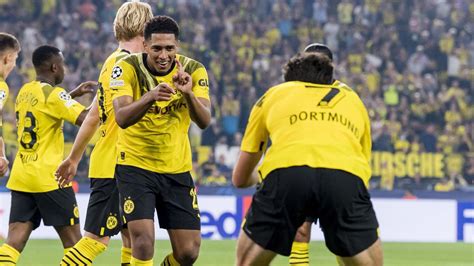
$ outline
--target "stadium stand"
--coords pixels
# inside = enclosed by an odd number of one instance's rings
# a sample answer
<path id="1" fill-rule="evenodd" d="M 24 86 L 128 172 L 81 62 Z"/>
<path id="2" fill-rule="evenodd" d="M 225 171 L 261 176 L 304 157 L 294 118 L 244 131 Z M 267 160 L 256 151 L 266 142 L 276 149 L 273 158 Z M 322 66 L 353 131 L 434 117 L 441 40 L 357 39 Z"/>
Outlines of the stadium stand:
<path id="1" fill-rule="evenodd" d="M 317 41 L 327 44 L 334 52 L 337 78 L 351 86 L 361 97 L 368 109 L 372 122 L 373 152 L 371 188 L 385 190 L 399 189 L 448 191 L 453 190 L 470 190 L 474 185 L 474 42 L 472 38 L 474 26 L 474 2 L 466 0 L 428 0 L 424 1 L 394 0 L 389 1 L 375 0 L 338 1 L 318 0 L 293 1 L 289 0 L 236 1 L 232 0 L 197 0 L 163 1 L 149 0 L 155 14 L 165 14 L 175 17 L 183 30 L 181 44 L 183 53 L 202 62 L 208 68 L 213 104 L 213 121 L 210 127 L 202 132 L 196 127 L 191 128 L 190 133 L 195 153 L 195 176 L 198 184 L 205 186 L 229 186 L 230 173 L 237 156 L 242 135 L 251 107 L 267 88 L 282 80 L 280 66 L 309 43 Z M 82 81 L 97 79 L 102 61 L 116 48 L 111 25 L 116 11 L 122 1 L 79 0 L 63 1 L 54 0 L 32 1 L 0 1 L 0 31 L 6 31 L 19 37 L 22 49 L 17 68 L 8 79 L 12 94 L 6 109 L 4 132 L 10 161 L 14 158 L 16 133 L 14 124 L 13 101 L 21 85 L 35 77 L 32 64 L 28 59 L 35 48 L 43 44 L 53 44 L 65 52 L 68 74 L 63 84 L 67 88 L 73 88 Z M 78 172 L 78 183 L 86 183 L 88 158 L 84 158 Z M 72 142 L 77 130 L 67 124 L 64 129 L 67 141 Z"/>

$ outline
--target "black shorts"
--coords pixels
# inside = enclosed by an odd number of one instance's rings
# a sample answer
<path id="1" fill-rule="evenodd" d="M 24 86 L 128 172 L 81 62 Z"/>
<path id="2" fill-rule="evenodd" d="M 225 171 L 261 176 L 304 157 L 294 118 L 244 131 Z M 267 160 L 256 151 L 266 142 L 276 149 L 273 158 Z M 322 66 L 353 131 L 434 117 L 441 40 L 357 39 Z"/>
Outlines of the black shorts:
<path id="1" fill-rule="evenodd" d="M 115 175 L 120 195 L 120 202 L 127 222 L 142 219 L 154 219 L 154 211 L 157 211 L 160 227 L 166 229 L 183 229 L 200 230 L 200 215 L 197 200 L 196 190 L 191 176 L 189 172 L 174 174 L 161 174 L 154 172 L 131 166 L 121 165 L 116 165 Z"/>
<path id="2" fill-rule="evenodd" d="M 341 170 L 318 168 L 312 168 L 305 166 L 276 169 L 264 179 L 263 184 L 253 197 L 252 203 L 246 217 L 246 221 L 243 227 L 244 232 L 255 242 L 264 248 L 286 256 L 290 255 L 292 243 L 298 228 L 309 216 L 319 220 L 323 231 L 328 249 L 336 255 L 346 257 L 355 255 L 371 246 L 378 238 L 377 232 L 378 224 L 369 194 L 363 182 L 359 177 Z"/>
<path id="3" fill-rule="evenodd" d="M 119 233 L 124 224 L 124 218 L 120 209 L 119 194 L 117 187 L 116 180 L 113 178 L 90 178 L 90 184 L 91 192 L 89 200 L 87 212 L 84 229 L 86 231 L 94 234 L 98 236 L 113 236 Z"/>
<path id="4" fill-rule="evenodd" d="M 33 230 L 39 227 L 41 221 L 43 218 L 43 223 L 48 226 L 65 226 L 79 224 L 79 211 L 74 192 L 72 188 L 68 187 L 69 188 L 59 189 L 47 192 L 39 193 L 32 193 L 15 191 L 11 191 L 12 196 L 9 223 L 22 222 L 27 222 L 29 221 L 33 223 Z"/>

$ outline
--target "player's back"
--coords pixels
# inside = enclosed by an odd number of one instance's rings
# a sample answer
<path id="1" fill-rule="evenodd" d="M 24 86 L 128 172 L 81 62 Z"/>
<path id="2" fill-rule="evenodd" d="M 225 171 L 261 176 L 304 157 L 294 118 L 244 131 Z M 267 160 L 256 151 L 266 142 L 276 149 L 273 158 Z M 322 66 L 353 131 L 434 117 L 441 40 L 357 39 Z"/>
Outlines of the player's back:
<path id="1" fill-rule="evenodd" d="M 118 126 L 115 120 L 115 114 L 113 108 L 113 103 L 110 88 L 110 80 L 114 66 L 122 58 L 130 54 L 127 50 L 116 49 L 105 61 L 99 77 L 99 86 L 96 98 L 99 114 L 99 119 L 100 123 L 99 130 L 99 138 L 95 145 L 91 155 L 89 169 L 89 177 L 96 178 L 112 178 L 114 175 L 117 153 L 116 143 L 118 135 Z"/>
<path id="2" fill-rule="evenodd" d="M 54 180 L 54 172 L 57 167 L 63 158 L 64 148 L 64 138 L 62 128 L 64 119 L 74 124 L 80 113 L 84 110 L 84 106 L 73 100 L 69 94 L 63 89 L 59 87 L 54 87 L 49 84 L 38 81 L 33 81 L 24 85 L 20 90 L 15 103 L 15 111 L 17 120 L 18 150 L 7 187 L 13 190 L 29 192 L 47 192 L 58 188 L 57 184 Z"/>
<path id="3" fill-rule="evenodd" d="M 264 123 L 263 128 L 268 131 L 272 144 L 266 153 L 261 169 L 263 176 L 276 168 L 286 167 L 298 165 L 307 165 L 311 167 L 320 167 L 345 170 L 354 174 L 367 181 L 370 174 L 368 159 L 370 155 L 370 131 L 368 118 L 366 110 L 356 93 L 344 84 L 339 82 L 329 85 L 325 85 L 300 82 L 286 82 L 270 89 L 253 109 L 263 108 L 262 114 Z M 258 130 L 249 130 L 258 138 Z M 254 114 L 259 112 L 255 109 Z"/>

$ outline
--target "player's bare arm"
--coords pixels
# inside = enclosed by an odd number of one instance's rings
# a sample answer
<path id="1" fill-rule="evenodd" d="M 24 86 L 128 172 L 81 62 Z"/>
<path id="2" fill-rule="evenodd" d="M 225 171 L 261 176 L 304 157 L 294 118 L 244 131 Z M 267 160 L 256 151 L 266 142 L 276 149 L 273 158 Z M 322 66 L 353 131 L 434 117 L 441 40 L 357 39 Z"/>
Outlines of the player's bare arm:
<path id="1" fill-rule="evenodd" d="M 234 169 L 232 177 L 232 181 L 233 185 L 239 188 L 244 188 L 249 187 L 258 183 L 259 179 L 258 174 L 255 170 L 258 163 L 263 155 L 262 151 L 254 153 L 247 152 L 245 151 L 241 151 L 238 160 Z"/>
<path id="2" fill-rule="evenodd" d="M 168 101 L 171 99 L 172 95 L 176 93 L 175 90 L 165 83 L 161 83 L 145 94 L 137 101 L 133 101 L 133 98 L 130 96 L 122 96 L 114 99 L 113 104 L 115 113 L 116 121 L 119 126 L 124 129 L 138 122 L 146 113 L 149 108 L 157 101 Z"/>
<path id="3" fill-rule="evenodd" d="M 99 114 L 97 102 L 94 98 L 91 108 L 81 126 L 78 133 L 73 145 L 72 149 L 70 153 L 67 157 L 59 166 L 55 173 L 58 183 L 60 187 L 64 187 L 70 184 L 77 172 L 78 165 L 87 146 L 97 130 L 99 126 Z"/>
<path id="4" fill-rule="evenodd" d="M 5 153 L 4 142 L 3 137 L 0 136 L 0 177 L 4 176 L 8 170 L 9 162 L 5 155 Z"/>
<path id="5" fill-rule="evenodd" d="M 69 93 L 72 98 L 80 97 L 81 96 L 88 93 L 92 93 L 94 92 L 94 88 L 98 85 L 98 83 L 94 81 L 87 81 L 80 84 L 74 89 Z"/>
<path id="6" fill-rule="evenodd" d="M 192 77 L 187 73 L 182 70 L 182 66 L 180 62 L 176 60 L 178 67 L 178 73 L 173 77 L 173 81 L 176 88 L 183 93 L 185 99 L 189 107 L 189 113 L 192 120 L 194 122 L 202 129 L 208 128 L 211 120 L 211 110 L 210 112 L 211 105 L 210 101 L 204 98 L 199 98 L 195 96 L 192 90 Z"/>

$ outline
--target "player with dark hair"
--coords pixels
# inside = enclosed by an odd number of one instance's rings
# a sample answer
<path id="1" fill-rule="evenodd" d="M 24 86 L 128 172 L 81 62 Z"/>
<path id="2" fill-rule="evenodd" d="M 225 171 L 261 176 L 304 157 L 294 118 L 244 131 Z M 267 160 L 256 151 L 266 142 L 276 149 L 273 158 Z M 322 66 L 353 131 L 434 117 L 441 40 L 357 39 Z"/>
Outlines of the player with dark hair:
<path id="1" fill-rule="evenodd" d="M 123 216 L 120 212 L 119 195 L 114 174 L 117 155 L 116 145 L 118 134 L 118 127 L 115 121 L 110 86 L 110 78 L 114 66 L 118 61 L 131 53 L 143 52 L 144 30 L 145 24 L 153 17 L 150 5 L 142 2 L 126 2 L 118 9 L 114 22 L 114 34 L 119 43 L 118 49 L 111 54 L 104 63 L 99 78 L 99 87 L 96 97 L 93 102 L 92 107 L 78 133 L 71 152 L 58 168 L 56 175 L 61 186 L 68 185 L 76 174 L 79 163 L 88 143 L 98 129 L 100 133 L 99 139 L 95 145 L 90 158 L 89 173 L 91 190 L 84 229 L 85 233 L 83 238 L 64 256 L 61 265 L 91 265 L 95 258 L 104 251 L 109 243 L 111 236 L 122 232 L 121 265 L 130 265 L 131 257 L 131 243 L 128 231 L 125 227 Z"/>
<path id="2" fill-rule="evenodd" d="M 3 107 L 4 107 L 9 95 L 9 88 L 6 82 L 7 77 L 16 65 L 16 60 L 20 51 L 20 45 L 17 39 L 12 35 L 4 32 L 0 32 L 0 98 L 0 177 L 4 176 L 8 170 L 9 161 L 8 160 L 5 153 L 5 147 L 3 137 Z"/>
<path id="3" fill-rule="evenodd" d="M 86 82 L 81 84 L 69 94 L 64 89 L 57 86 L 64 79 L 64 62 L 62 54 L 56 47 L 48 46 L 40 46 L 33 53 L 33 64 L 37 75 L 36 80 L 25 84 L 19 91 L 15 104 L 18 138 L 18 150 L 7 185 L 12 194 L 8 235 L 6 241 L 0 248 L 0 258 L 11 265 L 16 265 L 19 257 L 27 242 L 31 232 L 39 226 L 41 221 L 48 226 L 53 226 L 59 235 L 65 250 L 72 247 L 81 237 L 79 225 L 79 213 L 74 193 L 71 187 L 59 188 L 54 176 L 54 172 L 57 166 L 61 162 L 64 151 L 64 139 L 62 128 L 64 120 L 80 126 L 87 113 L 84 107 L 72 98 L 92 91 L 91 87 L 95 82 Z"/>
<path id="4" fill-rule="evenodd" d="M 154 243 L 154 213 L 156 208 L 161 229 L 167 229 L 173 251 L 163 261 L 163 265 L 192 265 L 198 257 L 201 240 L 200 229 L 200 219 L 196 191 L 190 172 L 192 168 L 191 151 L 188 134 L 191 120 L 204 130 L 209 124 L 211 119 L 208 77 L 205 67 L 200 63 L 178 53 L 179 26 L 173 19 L 167 16 L 156 16 L 145 26 L 144 37 L 145 53 L 130 55 L 116 64 L 111 75 L 111 87 L 116 120 L 120 128 L 117 146 L 118 156 L 115 174 L 121 198 L 121 202 L 132 240 L 132 265 L 153 265 Z"/>
<path id="5" fill-rule="evenodd" d="M 295 56 L 284 67 L 285 82 L 269 89 L 257 102 L 252 110 L 242 143 L 241 150 L 232 178 L 234 185 L 238 187 L 246 187 L 256 184 L 259 178 L 254 170 L 264 153 L 263 161 L 258 170 L 262 183 L 254 196 L 240 235 L 237 246 L 237 265 L 268 265 L 276 254 L 290 255 L 292 243 L 298 228 L 302 225 L 308 216 L 319 220 L 324 234 L 327 247 L 347 265 L 382 265 L 382 249 L 377 233 L 378 224 L 366 186 L 370 177 L 370 165 L 371 143 L 369 118 L 366 109 L 356 93 L 342 83 L 335 83 L 332 76 L 333 66 L 330 57 L 320 53 L 303 53 Z M 271 146 L 266 149 L 270 138 Z"/>
<path id="6" fill-rule="evenodd" d="M 290 265 L 306 266 L 309 265 L 309 244 L 311 237 L 311 226 L 314 221 L 315 224 L 318 220 L 313 217 L 307 217 L 305 222 L 298 229 L 293 242 L 292 247 L 291 253 L 289 257 L 289 261 Z M 333 56 L 332 52 L 326 45 L 319 43 L 313 43 L 304 48 L 304 52 L 309 53 L 321 53 L 325 55 L 333 62 Z M 334 83 L 339 85 L 339 81 L 335 80 Z M 339 259 L 338 258 L 338 263 L 341 263 Z"/>

